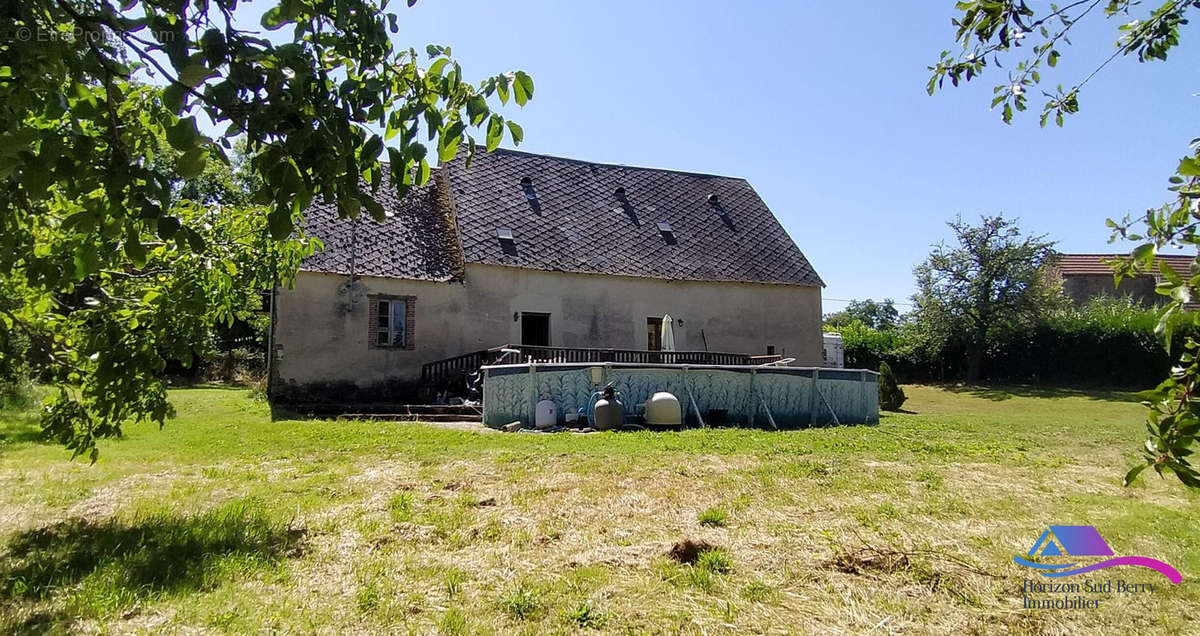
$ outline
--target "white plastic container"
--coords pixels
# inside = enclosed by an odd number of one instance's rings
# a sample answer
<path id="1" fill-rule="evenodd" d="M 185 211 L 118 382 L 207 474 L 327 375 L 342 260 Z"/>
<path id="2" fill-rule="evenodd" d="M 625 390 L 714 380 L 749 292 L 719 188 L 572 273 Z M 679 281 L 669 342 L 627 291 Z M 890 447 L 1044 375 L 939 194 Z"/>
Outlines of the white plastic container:
<path id="1" fill-rule="evenodd" d="M 680 426 L 682 422 L 682 409 L 679 401 L 673 394 L 666 392 L 656 392 L 646 401 L 644 419 L 646 424 L 650 426 Z"/>
<path id="2" fill-rule="evenodd" d="M 836 332 L 828 332 L 823 334 L 823 352 L 824 360 L 822 366 L 830 368 L 844 368 L 844 355 L 843 340 L 841 334 Z"/>
<path id="3" fill-rule="evenodd" d="M 538 429 L 547 429 L 557 425 L 557 406 L 552 400 L 544 400 L 537 403 L 535 409 L 535 427 Z"/>

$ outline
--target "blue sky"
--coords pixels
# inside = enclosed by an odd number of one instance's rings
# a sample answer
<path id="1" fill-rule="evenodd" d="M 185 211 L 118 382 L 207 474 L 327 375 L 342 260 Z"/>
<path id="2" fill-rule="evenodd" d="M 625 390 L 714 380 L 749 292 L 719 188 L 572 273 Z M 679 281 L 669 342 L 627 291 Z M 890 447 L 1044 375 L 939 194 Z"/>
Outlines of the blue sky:
<path id="1" fill-rule="evenodd" d="M 1194 136 L 1200 101 L 1192 70 L 1200 63 L 1200 49 L 1186 42 L 1165 64 L 1118 59 L 1085 88 L 1081 111 L 1062 128 L 1039 128 L 1033 108 L 1010 127 L 988 108 L 993 86 L 1003 80 L 1000 74 L 928 97 L 925 92 L 929 64 L 953 44 L 953 2 L 876 2 L 861 4 L 800 2 L 750 3 L 713 2 L 421 1 L 412 9 L 391 1 L 402 20 L 397 42 L 420 49 L 427 43 L 449 44 L 470 79 L 512 69 L 525 69 L 536 81 L 535 99 L 525 108 L 504 111 L 525 128 L 523 150 L 592 160 L 747 177 L 827 282 L 825 311 L 842 308 L 834 299 L 891 297 L 904 302 L 913 290 L 912 267 L 925 257 L 931 244 L 948 237 L 947 219 L 984 213 L 1018 217 L 1026 230 L 1049 234 L 1065 252 L 1110 251 L 1105 218 L 1135 213 L 1167 201 L 1166 181 Z M 1083 22 L 1055 72 L 1042 78 L 1049 85 L 1074 83 L 1112 52 L 1119 20 L 1099 20 L 1086 29 Z"/>

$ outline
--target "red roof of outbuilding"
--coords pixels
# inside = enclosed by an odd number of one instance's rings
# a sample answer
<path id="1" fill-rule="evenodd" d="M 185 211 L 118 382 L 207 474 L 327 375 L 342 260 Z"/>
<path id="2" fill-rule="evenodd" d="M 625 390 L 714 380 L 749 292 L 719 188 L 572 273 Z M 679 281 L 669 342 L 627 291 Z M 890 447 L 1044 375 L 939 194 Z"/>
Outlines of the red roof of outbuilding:
<path id="1" fill-rule="evenodd" d="M 1127 256 L 1127 254 L 1059 254 L 1054 266 L 1062 276 L 1095 275 L 1113 275 L 1113 270 L 1106 262 L 1112 259 Z M 1176 273 L 1187 274 L 1194 257 L 1186 255 L 1158 255 L 1156 259 L 1153 269 L 1150 273 L 1158 273 L 1159 261 L 1165 261 Z"/>

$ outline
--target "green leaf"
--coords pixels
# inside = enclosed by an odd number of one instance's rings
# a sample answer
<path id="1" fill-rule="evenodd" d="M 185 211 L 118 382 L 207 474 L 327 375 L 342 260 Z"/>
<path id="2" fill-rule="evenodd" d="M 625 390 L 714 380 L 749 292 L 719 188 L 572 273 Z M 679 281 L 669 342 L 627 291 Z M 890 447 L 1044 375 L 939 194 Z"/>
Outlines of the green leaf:
<path id="1" fill-rule="evenodd" d="M 424 159 L 420 159 L 417 178 L 417 185 L 424 185 L 428 182 L 430 175 L 430 164 Z"/>
<path id="2" fill-rule="evenodd" d="M 281 6 L 275 6 L 263 14 L 260 22 L 263 27 L 269 30 L 276 30 L 280 28 L 290 21 L 286 16 Z"/>
<path id="3" fill-rule="evenodd" d="M 193 253 L 200 254 L 206 250 L 206 240 L 197 232 L 190 228 L 183 228 L 189 246 Z"/>
<path id="4" fill-rule="evenodd" d="M 378 158 L 383 148 L 383 141 L 379 135 L 374 135 L 363 145 L 361 155 L 362 159 L 366 161 L 374 161 Z"/>
<path id="5" fill-rule="evenodd" d="M 399 113 L 394 113 L 389 118 L 385 131 L 384 138 L 386 140 L 390 140 L 403 129 L 403 123 L 397 115 Z"/>
<path id="6" fill-rule="evenodd" d="M 126 226 L 126 239 L 124 245 L 124 251 L 136 267 L 142 267 L 146 264 L 147 254 L 145 247 L 141 243 L 137 230 L 132 223 Z"/>
<path id="7" fill-rule="evenodd" d="M 177 83 L 172 83 L 163 90 L 162 94 L 162 98 L 164 106 L 177 115 L 183 111 L 184 109 L 187 92 L 185 87 Z"/>
<path id="8" fill-rule="evenodd" d="M 426 108 L 423 114 L 428 130 L 428 137 L 431 141 L 442 127 L 443 119 L 441 113 L 435 108 Z"/>
<path id="9" fill-rule="evenodd" d="M 518 145 L 523 141 L 523 130 L 521 126 L 512 121 L 506 121 L 506 124 L 511 134 L 515 146 Z"/>
<path id="10" fill-rule="evenodd" d="M 1132 259 L 1143 266 L 1147 270 L 1151 264 L 1155 254 L 1156 246 L 1152 243 L 1145 243 L 1135 248 L 1131 254 Z"/>
<path id="11" fill-rule="evenodd" d="M 1173 289 L 1170 296 L 1182 304 L 1189 304 L 1191 301 L 1191 293 L 1189 288 L 1185 285 L 1180 284 Z"/>
<path id="12" fill-rule="evenodd" d="M 99 269 L 99 259 L 96 245 L 90 242 L 76 247 L 74 258 L 75 272 L 75 280 L 81 280 L 91 274 L 96 273 Z"/>
<path id="13" fill-rule="evenodd" d="M 157 227 L 158 236 L 164 240 L 169 240 L 174 237 L 181 227 L 180 221 L 177 217 L 171 216 L 163 216 L 158 218 Z"/>
<path id="14" fill-rule="evenodd" d="M 1184 284 L 1183 280 L 1180 275 L 1176 272 L 1167 264 L 1166 260 L 1159 260 L 1159 268 L 1164 278 L 1174 285 L 1180 286 Z"/>
<path id="15" fill-rule="evenodd" d="M 375 221 L 382 222 L 386 220 L 386 214 L 384 209 L 380 203 L 370 196 L 365 196 L 362 200 L 362 204 L 367 210 Z"/>
<path id="16" fill-rule="evenodd" d="M 194 117 L 187 117 L 181 119 L 175 124 L 166 129 L 165 134 L 168 142 L 172 147 L 181 152 L 186 152 L 194 148 L 200 136 Z"/>
<path id="17" fill-rule="evenodd" d="M 439 141 L 439 162 L 446 162 L 452 160 L 457 154 L 458 148 L 462 140 L 462 135 L 464 127 L 462 123 L 456 121 L 449 126 L 446 130 L 442 132 Z"/>
<path id="18" fill-rule="evenodd" d="M 197 177 L 203 172 L 207 159 L 207 154 L 204 148 L 198 147 L 190 150 L 181 155 L 177 161 L 176 167 L 181 177 L 185 179 L 192 179 Z"/>
<path id="19" fill-rule="evenodd" d="M 20 157 L 0 156 L 0 179 L 7 178 L 21 163 Z"/>
<path id="20" fill-rule="evenodd" d="M 505 75 L 501 75 L 497 77 L 497 90 L 502 105 L 506 105 L 508 101 L 510 93 L 509 87 L 510 85 L 510 79 Z"/>
<path id="21" fill-rule="evenodd" d="M 1169 352 L 1171 347 L 1174 325 L 1173 318 L 1180 306 L 1176 303 L 1170 303 L 1167 307 L 1161 314 L 1155 328 L 1155 334 L 1162 338 L 1165 348 Z"/>
<path id="22" fill-rule="evenodd" d="M 450 60 L 447 58 L 439 58 L 430 65 L 427 71 L 427 76 L 440 77 L 443 70 Z"/>
<path id="23" fill-rule="evenodd" d="M 1186 157 L 1181 160 L 1177 170 L 1178 174 L 1186 176 L 1200 176 L 1200 160 L 1190 157 Z"/>
<path id="24" fill-rule="evenodd" d="M 1125 476 L 1123 482 L 1124 486 L 1126 487 L 1130 486 L 1139 474 L 1150 465 L 1145 463 L 1136 466 L 1129 470 Z"/>
<path id="25" fill-rule="evenodd" d="M 187 87 L 194 88 L 198 86 L 208 79 L 217 75 L 215 72 L 199 64 L 194 64 L 186 67 L 179 71 L 178 81 Z"/>
<path id="26" fill-rule="evenodd" d="M 532 98 L 534 89 L 533 81 L 531 77 L 522 71 L 517 71 L 514 78 L 513 87 L 514 97 L 518 105 L 524 106 L 528 100 Z"/>
<path id="27" fill-rule="evenodd" d="M 280 205 L 276 207 L 268 216 L 268 220 L 269 230 L 273 239 L 278 240 L 286 239 L 292 233 L 293 225 L 290 207 Z"/>
<path id="28" fill-rule="evenodd" d="M 498 147 L 503 138 L 504 125 L 504 118 L 497 114 L 491 117 L 489 121 L 486 138 L 486 151 L 491 152 Z"/>
<path id="29" fill-rule="evenodd" d="M 72 86 L 74 96 L 78 101 L 86 103 L 93 107 L 97 107 L 97 102 L 93 93 L 88 87 L 80 83 L 73 83 Z"/>
<path id="30" fill-rule="evenodd" d="M 485 99 L 479 95 L 473 95 L 467 100 L 466 107 L 468 115 L 468 119 L 472 125 L 479 125 L 487 116 L 489 109 Z"/>

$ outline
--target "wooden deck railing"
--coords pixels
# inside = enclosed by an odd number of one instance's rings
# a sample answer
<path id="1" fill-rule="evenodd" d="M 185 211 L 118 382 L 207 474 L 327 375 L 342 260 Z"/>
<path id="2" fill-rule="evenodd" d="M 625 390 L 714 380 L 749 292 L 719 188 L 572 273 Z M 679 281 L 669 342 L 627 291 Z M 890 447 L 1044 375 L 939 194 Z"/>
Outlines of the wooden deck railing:
<path id="1" fill-rule="evenodd" d="M 477 371 L 483 365 L 491 361 L 491 350 L 485 349 L 424 364 L 422 368 L 422 380 L 425 385 L 453 376 Z"/>
<path id="2" fill-rule="evenodd" d="M 696 364 L 741 365 L 748 364 L 750 356 L 744 354 L 698 351 L 660 351 L 617 349 L 555 347 L 528 346 L 521 345 L 512 347 L 521 351 L 521 362 L 562 363 L 612 362 L 646 364 Z"/>
<path id="3" fill-rule="evenodd" d="M 475 372 L 481 366 L 500 363 L 576 363 L 609 362 L 647 364 L 749 365 L 764 364 L 780 360 L 783 356 L 773 355 L 752 356 L 748 354 L 701 351 L 655 351 L 643 350 L 514 345 L 503 345 L 425 364 L 422 369 L 422 378 L 425 383 L 435 382 L 455 374 Z M 520 354 L 504 354 L 504 349 L 520 351 Z"/>

